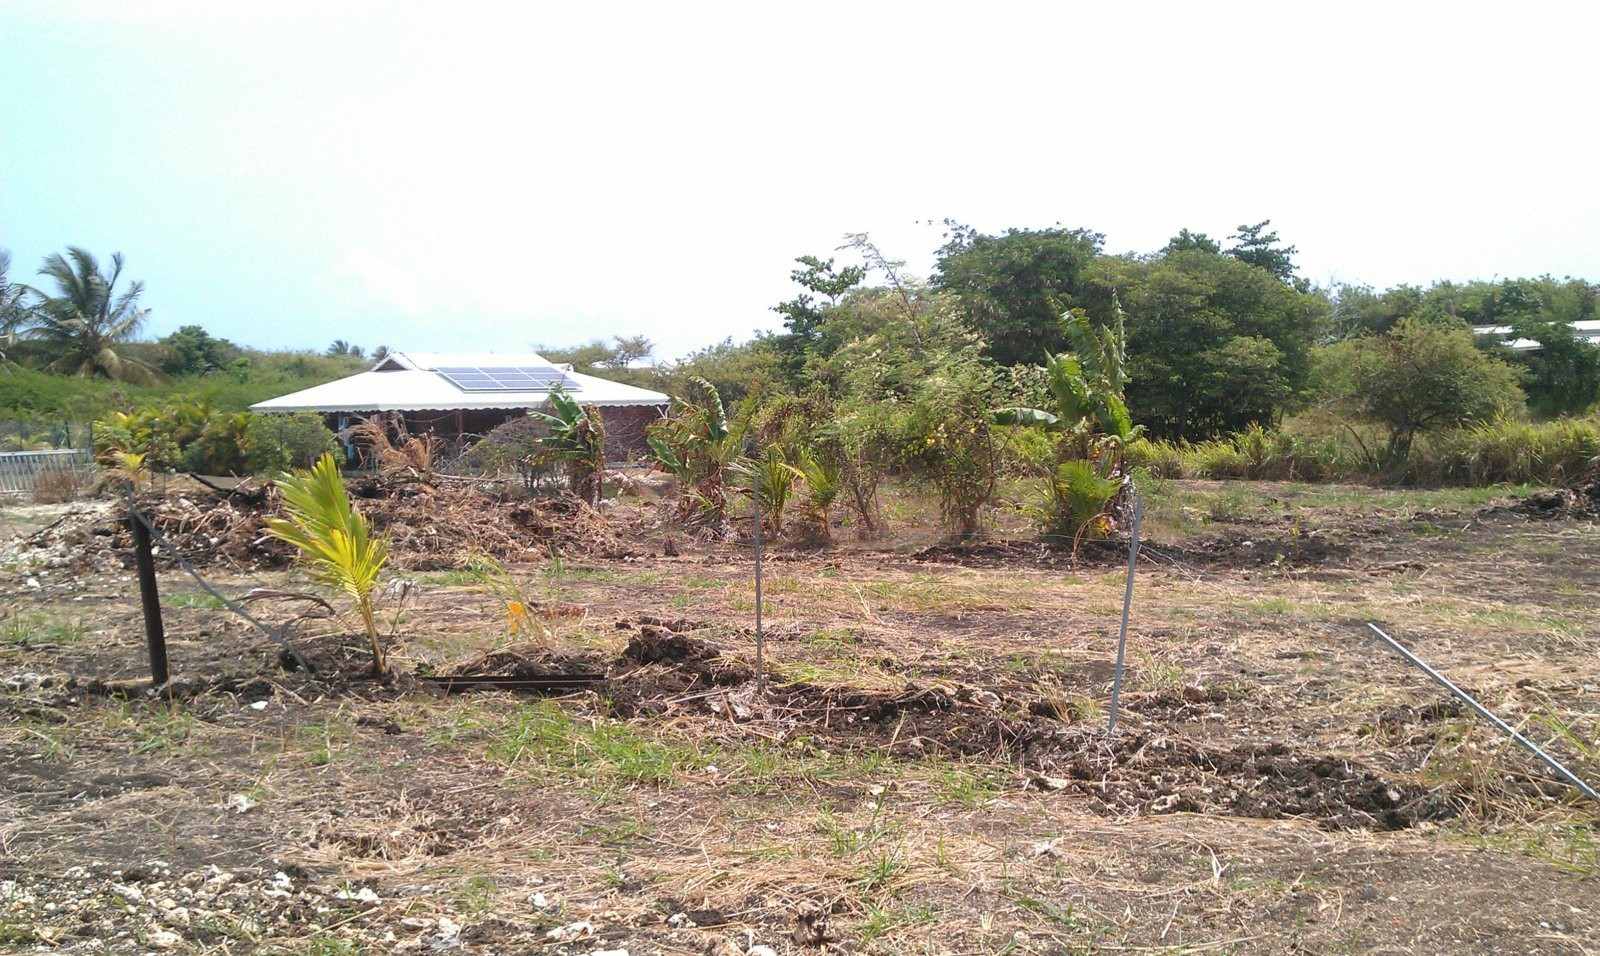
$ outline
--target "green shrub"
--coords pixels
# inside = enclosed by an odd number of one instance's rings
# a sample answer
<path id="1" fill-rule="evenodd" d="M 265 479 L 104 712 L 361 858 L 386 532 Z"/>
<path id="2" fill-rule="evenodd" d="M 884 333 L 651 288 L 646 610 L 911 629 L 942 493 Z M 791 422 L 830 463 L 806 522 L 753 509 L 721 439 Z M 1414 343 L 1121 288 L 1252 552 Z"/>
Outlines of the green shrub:
<path id="1" fill-rule="evenodd" d="M 252 474 L 273 474 L 291 469 L 310 469 L 324 454 L 340 452 L 335 434 L 327 427 L 321 414 L 313 412 L 301 412 L 292 414 L 274 414 L 252 415 L 248 421 L 243 439 L 246 469 Z"/>
<path id="2" fill-rule="evenodd" d="M 183 446 L 179 461 L 183 470 L 213 475 L 244 475 L 248 470 L 246 463 L 246 433 L 253 416 L 248 412 L 210 414 L 201 426 L 199 433 Z"/>

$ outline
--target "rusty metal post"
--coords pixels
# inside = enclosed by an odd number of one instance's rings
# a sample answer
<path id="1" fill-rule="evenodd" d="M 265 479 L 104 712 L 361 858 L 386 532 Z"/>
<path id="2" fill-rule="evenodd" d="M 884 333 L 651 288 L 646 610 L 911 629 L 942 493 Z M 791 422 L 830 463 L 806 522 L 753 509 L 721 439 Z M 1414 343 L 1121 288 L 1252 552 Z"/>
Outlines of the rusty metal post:
<path id="1" fill-rule="evenodd" d="M 128 521 L 134 544 L 136 566 L 139 582 L 153 685 L 159 690 L 167 686 L 170 677 L 164 629 L 158 592 L 150 531 L 129 493 L 128 497 L 129 513 Z"/>

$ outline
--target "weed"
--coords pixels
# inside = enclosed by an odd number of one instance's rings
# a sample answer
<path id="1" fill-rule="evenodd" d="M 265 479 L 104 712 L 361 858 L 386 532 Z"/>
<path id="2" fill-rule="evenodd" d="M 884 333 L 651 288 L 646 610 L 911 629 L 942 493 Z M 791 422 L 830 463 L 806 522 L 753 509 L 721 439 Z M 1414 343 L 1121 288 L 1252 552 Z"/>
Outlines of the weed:
<path id="1" fill-rule="evenodd" d="M 858 927 L 862 945 L 867 945 L 900 929 L 928 925 L 937 919 L 938 911 L 933 905 L 903 903 L 891 906 L 881 906 L 869 900 L 862 903 L 867 917 Z"/>
<path id="2" fill-rule="evenodd" d="M 207 592 L 181 592 L 168 595 L 168 603 L 170 607 L 177 609 L 219 610 L 227 606 L 222 600 Z"/>
<path id="3" fill-rule="evenodd" d="M 296 734 L 307 766 L 316 767 L 326 766 L 347 756 L 348 745 L 353 736 L 353 732 L 348 721 L 341 716 L 330 716 L 311 721 L 296 728 Z"/>
<path id="4" fill-rule="evenodd" d="M 985 806 L 1001 792 L 1001 778 L 992 773 L 976 771 L 965 766 L 932 759 L 932 780 L 944 798 L 971 808 Z"/>
<path id="5" fill-rule="evenodd" d="M 274 955 L 289 956 L 360 956 L 367 951 L 353 942 L 326 935 L 316 935 L 308 938 L 296 949 L 276 949 L 272 951 Z"/>
<path id="6" fill-rule="evenodd" d="M 856 885 L 863 894 L 869 894 L 893 882 L 906 869 L 897 851 L 887 850 L 870 856 L 866 864 L 858 872 Z"/>
<path id="7" fill-rule="evenodd" d="M 41 746 L 33 756 L 37 759 L 63 761 L 71 759 L 73 752 L 63 738 L 59 730 L 48 724 L 35 725 L 30 722 L 19 726 L 25 735 L 38 741 Z"/>
<path id="8" fill-rule="evenodd" d="M 11 615 L 0 626 L 0 644 L 30 648 L 62 646 L 74 643 L 89 634 L 89 628 L 82 618 L 72 619 L 59 619 L 43 614 L 34 613 L 24 614 L 19 612 Z"/>
<path id="9" fill-rule="evenodd" d="M 1229 484 L 1224 490 L 1207 496 L 1208 513 L 1211 520 L 1221 522 L 1233 522 L 1243 520 L 1250 514 L 1250 495 L 1243 485 Z"/>
<path id="10" fill-rule="evenodd" d="M 1153 653 L 1143 649 L 1135 649 L 1139 664 L 1135 672 L 1135 687 L 1140 690 L 1155 692 L 1180 688 L 1185 684 L 1185 671 L 1181 666 L 1173 662 L 1164 662 L 1157 659 Z"/>
<path id="11" fill-rule="evenodd" d="M 811 633 L 805 640 L 806 644 L 811 647 L 824 650 L 841 650 L 854 647 L 857 642 L 855 635 L 848 628 L 826 628 Z"/>
<path id="12" fill-rule="evenodd" d="M 468 880 L 457 895 L 457 901 L 466 912 L 476 917 L 492 911 L 499 885 L 489 876 L 475 876 Z"/>
<path id="13" fill-rule="evenodd" d="M 691 746 L 643 736 L 616 722 L 579 722 L 554 702 L 532 701 L 519 706 L 502 725 L 491 729 L 484 754 L 490 759 L 513 767 L 537 769 L 541 776 L 556 776 L 583 781 L 603 788 L 613 783 L 670 785 L 682 772 L 701 768 L 707 761 Z"/>

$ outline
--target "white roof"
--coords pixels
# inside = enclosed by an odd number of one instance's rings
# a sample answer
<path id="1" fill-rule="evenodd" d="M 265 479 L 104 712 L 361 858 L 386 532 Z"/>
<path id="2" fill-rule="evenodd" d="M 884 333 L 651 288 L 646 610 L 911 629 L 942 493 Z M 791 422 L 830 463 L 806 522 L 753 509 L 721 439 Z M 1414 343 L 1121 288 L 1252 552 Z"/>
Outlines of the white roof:
<path id="1" fill-rule="evenodd" d="M 1580 320 L 1567 323 L 1573 332 L 1574 337 L 1592 344 L 1600 345 L 1600 320 Z M 1514 338 L 1507 342 L 1510 348 L 1516 351 L 1526 351 L 1539 349 L 1541 345 L 1537 340 L 1526 338 Z M 1475 326 L 1474 331 L 1480 335 L 1489 335 L 1510 336 L 1513 331 L 1511 326 Z"/>
<path id="2" fill-rule="evenodd" d="M 256 412 L 301 412 L 431 411 L 465 409 L 507 409 L 536 407 L 548 400 L 549 391 L 465 391 L 437 372 L 439 368 L 483 366 L 544 366 L 554 364 L 535 353 L 391 353 L 371 370 L 250 406 Z M 579 387 L 570 393 L 584 404 L 607 406 L 665 406 L 671 400 L 664 394 L 572 371 L 569 365 L 555 365 Z"/>

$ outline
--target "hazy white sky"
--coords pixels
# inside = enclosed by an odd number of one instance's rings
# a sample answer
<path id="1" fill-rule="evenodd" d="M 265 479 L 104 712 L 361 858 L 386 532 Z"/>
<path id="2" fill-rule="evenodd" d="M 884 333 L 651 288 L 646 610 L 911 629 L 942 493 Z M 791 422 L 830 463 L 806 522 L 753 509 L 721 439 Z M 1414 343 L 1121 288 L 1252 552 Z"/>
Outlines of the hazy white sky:
<path id="1" fill-rule="evenodd" d="M 1110 251 L 1153 251 L 1184 226 L 1224 238 L 1237 224 L 1271 218 L 1309 277 L 1376 284 L 1548 273 L 1600 279 L 1600 70 L 1593 59 L 1600 9 L 1589 3 L 845 3 L 771 4 L 282 2 L 8 0 L 0 9 L 0 241 L 25 282 L 43 256 L 71 244 L 127 255 L 129 274 L 146 282 L 152 336 L 192 323 L 250 346 L 323 348 L 335 338 L 410 350 L 511 349 L 635 333 L 650 336 L 662 357 L 779 324 L 769 306 L 791 295 L 792 257 L 832 251 L 845 232 L 869 231 L 885 250 L 926 274 L 947 216 L 988 231 L 1059 224 L 1105 232 Z"/>

